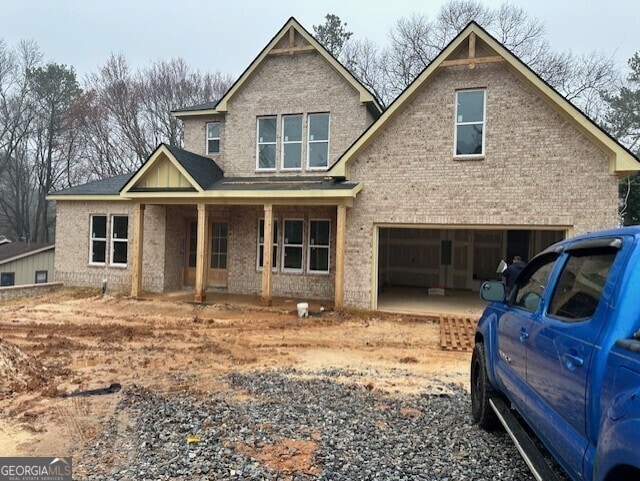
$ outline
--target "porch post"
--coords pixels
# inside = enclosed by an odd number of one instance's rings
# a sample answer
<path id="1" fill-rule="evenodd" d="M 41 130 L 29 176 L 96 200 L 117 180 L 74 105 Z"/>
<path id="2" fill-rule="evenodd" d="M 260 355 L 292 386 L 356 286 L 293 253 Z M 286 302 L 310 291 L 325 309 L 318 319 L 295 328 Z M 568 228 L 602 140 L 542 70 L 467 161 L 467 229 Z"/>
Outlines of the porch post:
<path id="1" fill-rule="evenodd" d="M 335 310 L 342 310 L 344 307 L 344 255 L 345 241 L 346 219 L 346 205 L 338 205 L 337 208 L 336 244 L 336 266 L 335 281 L 334 306 Z"/>
<path id="2" fill-rule="evenodd" d="M 270 306 L 272 302 L 271 295 L 272 255 L 273 243 L 273 234 L 272 230 L 273 222 L 273 209 L 271 204 L 264 205 L 264 227 L 263 250 L 262 292 L 262 301 L 265 306 Z"/>
<path id="3" fill-rule="evenodd" d="M 206 253 L 208 218 L 206 207 L 206 204 L 198 204 L 197 207 L 198 216 L 197 225 L 197 240 L 196 263 L 195 296 L 195 302 L 202 302 L 206 300 L 206 292 L 205 265 Z"/>
<path id="4" fill-rule="evenodd" d="M 143 247 L 143 238 L 144 216 L 145 205 L 140 203 L 134 203 L 133 228 L 133 246 L 131 274 L 131 297 L 138 298 L 142 290 L 142 269 Z"/>

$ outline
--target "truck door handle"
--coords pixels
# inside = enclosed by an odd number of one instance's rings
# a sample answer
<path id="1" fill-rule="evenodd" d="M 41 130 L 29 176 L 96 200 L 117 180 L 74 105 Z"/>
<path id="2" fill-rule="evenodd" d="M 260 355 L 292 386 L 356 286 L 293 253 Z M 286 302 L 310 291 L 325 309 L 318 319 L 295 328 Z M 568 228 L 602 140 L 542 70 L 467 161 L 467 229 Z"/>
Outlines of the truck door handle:
<path id="1" fill-rule="evenodd" d="M 570 369 L 575 366 L 576 367 L 582 367 L 584 364 L 584 360 L 580 357 L 571 353 L 565 353 L 564 355 L 566 367 Z"/>
<path id="2" fill-rule="evenodd" d="M 519 338 L 520 342 L 524 342 L 528 339 L 529 335 L 525 328 L 521 328 Z"/>

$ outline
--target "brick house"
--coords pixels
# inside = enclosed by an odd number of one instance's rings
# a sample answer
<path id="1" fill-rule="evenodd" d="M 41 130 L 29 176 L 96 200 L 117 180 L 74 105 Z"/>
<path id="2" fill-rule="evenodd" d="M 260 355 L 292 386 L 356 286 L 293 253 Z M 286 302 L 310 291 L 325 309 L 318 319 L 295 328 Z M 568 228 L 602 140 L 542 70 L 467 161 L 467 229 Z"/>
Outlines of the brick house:
<path id="1" fill-rule="evenodd" d="M 286 23 L 219 102 L 176 110 L 172 114 L 184 122 L 185 150 L 161 144 L 137 172 L 75 187 L 48 196 L 57 202 L 55 279 L 71 285 L 100 285 L 103 280 L 136 296 L 143 290 L 161 292 L 193 286 L 196 301 L 205 300 L 208 288 L 262 296 L 267 304 L 273 296 L 332 299 L 337 307 L 377 308 L 379 295 L 385 286 L 439 286 L 458 289 L 477 289 L 483 279 L 494 277 L 498 260 L 519 254 L 527 258 L 561 237 L 617 225 L 618 179 L 640 169 L 637 159 L 537 76 L 478 25 L 470 23 L 384 112 L 372 95 L 293 18 Z"/>

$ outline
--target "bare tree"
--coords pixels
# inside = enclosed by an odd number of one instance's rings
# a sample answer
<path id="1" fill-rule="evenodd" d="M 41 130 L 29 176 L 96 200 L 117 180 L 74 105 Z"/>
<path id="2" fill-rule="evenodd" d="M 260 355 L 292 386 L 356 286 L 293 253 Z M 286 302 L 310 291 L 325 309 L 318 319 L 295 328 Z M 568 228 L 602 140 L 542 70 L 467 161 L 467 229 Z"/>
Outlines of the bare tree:
<path id="1" fill-rule="evenodd" d="M 579 56 L 569 52 L 554 52 L 547 41 L 545 24 L 514 4 L 504 3 L 496 8 L 489 7 L 476 0 L 453 0 L 443 5 L 433 20 L 423 14 L 416 13 L 406 18 L 402 18 L 389 30 L 389 44 L 384 48 L 377 50 L 376 58 L 350 56 L 349 66 L 368 88 L 382 93 L 381 100 L 386 106 L 412 82 L 463 28 L 471 21 L 478 23 L 563 95 L 594 118 L 602 116 L 604 107 L 600 95 L 600 91 L 614 91 L 617 86 L 618 74 L 613 57 L 599 52 L 595 52 Z M 369 54 L 377 49 L 368 48 Z M 382 72 L 378 71 L 379 66 L 384 67 Z"/>

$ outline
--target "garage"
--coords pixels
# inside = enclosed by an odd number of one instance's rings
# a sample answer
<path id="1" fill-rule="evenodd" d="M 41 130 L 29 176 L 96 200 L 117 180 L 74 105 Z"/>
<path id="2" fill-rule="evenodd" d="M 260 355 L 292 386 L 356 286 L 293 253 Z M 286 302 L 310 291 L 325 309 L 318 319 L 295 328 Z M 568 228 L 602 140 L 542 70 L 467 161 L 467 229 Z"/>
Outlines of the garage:
<path id="1" fill-rule="evenodd" d="M 516 254 L 527 261 L 548 246 L 567 236 L 567 229 L 517 229 L 495 228 L 443 228 L 378 226 L 377 231 L 377 308 L 385 310 L 401 310 L 403 303 L 411 304 L 418 300 L 440 295 L 449 298 L 474 299 L 483 281 L 491 279 L 499 279 L 496 269 L 501 260 L 510 262 Z"/>

